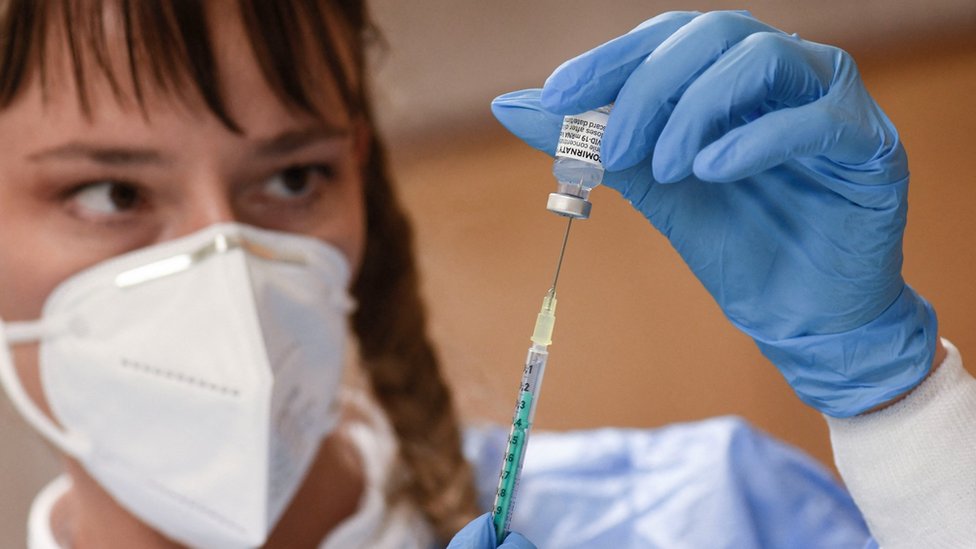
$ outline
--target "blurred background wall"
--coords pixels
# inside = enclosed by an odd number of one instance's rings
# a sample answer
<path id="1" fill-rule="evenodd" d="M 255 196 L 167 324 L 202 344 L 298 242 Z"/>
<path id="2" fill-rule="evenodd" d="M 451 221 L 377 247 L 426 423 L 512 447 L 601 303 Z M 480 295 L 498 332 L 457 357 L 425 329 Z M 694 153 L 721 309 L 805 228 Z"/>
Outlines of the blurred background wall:
<path id="1" fill-rule="evenodd" d="M 856 56 L 870 91 L 898 126 L 909 152 L 913 177 L 905 262 L 906 278 L 936 305 L 943 333 L 976 363 L 976 292 L 972 289 L 976 262 L 976 142 L 976 2 L 969 0 L 758 1 L 741 3 L 706 1 L 691 5 L 675 1 L 579 1 L 373 0 L 372 5 L 389 47 L 376 60 L 377 106 L 393 150 L 394 166 L 404 199 L 415 222 L 433 333 L 458 395 L 458 405 L 467 420 L 508 421 L 534 317 L 552 274 L 565 222 L 544 210 L 545 197 L 553 187 L 550 160 L 507 135 L 491 118 L 487 105 L 494 96 L 517 88 L 538 86 L 557 65 L 665 10 L 749 8 L 759 19 L 808 39 L 840 45 Z M 747 338 L 733 329 L 664 239 L 610 189 L 595 191 L 593 219 L 574 226 L 560 283 L 559 320 L 537 423 L 544 429 L 576 429 L 610 425 L 648 427 L 724 414 L 738 414 L 828 463 L 831 456 L 822 417 L 804 407 Z M 28 505 L 39 488 L 56 473 L 56 460 L 15 414 L 4 397 L 0 402 L 0 547 L 22 547 Z"/>

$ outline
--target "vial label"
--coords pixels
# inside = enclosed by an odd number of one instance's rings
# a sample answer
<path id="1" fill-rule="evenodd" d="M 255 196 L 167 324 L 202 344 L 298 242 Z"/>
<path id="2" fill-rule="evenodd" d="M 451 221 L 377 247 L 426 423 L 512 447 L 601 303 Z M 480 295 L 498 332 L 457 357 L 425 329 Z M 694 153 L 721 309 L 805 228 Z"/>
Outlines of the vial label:
<path id="1" fill-rule="evenodd" d="M 609 114 L 595 111 L 590 111 L 576 115 L 569 115 L 564 118 L 556 153 L 556 158 L 572 158 L 595 165 L 601 166 L 600 147 L 606 124 Z"/>

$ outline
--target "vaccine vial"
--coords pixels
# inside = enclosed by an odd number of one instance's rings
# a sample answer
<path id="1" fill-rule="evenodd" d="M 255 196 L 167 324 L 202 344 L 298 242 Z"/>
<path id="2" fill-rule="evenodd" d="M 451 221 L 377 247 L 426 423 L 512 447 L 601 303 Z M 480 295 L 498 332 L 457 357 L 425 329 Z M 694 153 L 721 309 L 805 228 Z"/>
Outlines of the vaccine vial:
<path id="1" fill-rule="evenodd" d="M 560 215 L 580 219 L 586 219 L 590 216 L 591 204 L 588 199 L 590 191 L 602 182 L 604 171 L 600 156 L 601 142 L 612 106 L 608 105 L 592 111 L 564 117 L 552 172 L 558 183 L 557 192 L 549 194 L 547 209 Z"/>

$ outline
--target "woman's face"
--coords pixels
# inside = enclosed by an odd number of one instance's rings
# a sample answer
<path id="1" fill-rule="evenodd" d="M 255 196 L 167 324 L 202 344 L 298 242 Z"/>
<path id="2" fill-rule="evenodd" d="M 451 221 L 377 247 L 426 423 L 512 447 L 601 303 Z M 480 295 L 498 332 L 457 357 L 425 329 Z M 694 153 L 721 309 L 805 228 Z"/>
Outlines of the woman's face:
<path id="1" fill-rule="evenodd" d="M 125 252 L 192 233 L 214 223 L 234 221 L 265 228 L 314 236 L 341 249 L 355 271 L 364 248 L 364 207 L 360 167 L 361 133 L 331 93 L 321 93 L 328 121 L 301 114 L 281 104 L 263 78 L 235 12 L 216 13 L 215 52 L 228 113 L 241 129 L 239 135 L 226 127 L 198 99 L 182 100 L 144 88 L 144 113 L 133 99 L 131 82 L 122 79 L 123 98 L 119 101 L 104 78 L 93 76 L 89 89 L 90 117 L 82 110 L 66 50 L 48 46 L 48 83 L 42 95 L 38 73 L 9 107 L 0 111 L 0 317 L 8 321 L 38 318 L 45 300 L 54 287 L 79 270 Z M 21 378 L 36 401 L 43 406 L 37 386 L 35 354 L 28 347 L 15 353 Z M 130 74 L 121 67 L 115 74 Z"/>

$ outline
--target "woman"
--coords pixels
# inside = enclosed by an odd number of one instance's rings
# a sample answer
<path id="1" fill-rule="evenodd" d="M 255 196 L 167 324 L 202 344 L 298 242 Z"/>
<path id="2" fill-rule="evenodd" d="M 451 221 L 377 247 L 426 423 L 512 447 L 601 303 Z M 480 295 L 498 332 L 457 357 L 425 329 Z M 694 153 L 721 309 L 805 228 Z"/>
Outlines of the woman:
<path id="1" fill-rule="evenodd" d="M 446 538 L 475 514 L 471 476 L 460 452 L 458 431 L 451 401 L 426 334 L 410 246 L 411 234 L 390 186 L 368 105 L 362 42 L 371 30 L 360 2 L 231 3 L 13 2 L 3 3 L 2 129 L 5 141 L 3 165 L 0 314 L 6 323 L 37 318 L 51 290 L 79 271 L 135 250 L 191 235 L 216 224 L 237 223 L 277 232 L 311 236 L 338 253 L 336 270 L 350 270 L 351 293 L 358 305 L 352 319 L 361 362 L 384 413 L 346 401 L 341 422 L 325 439 L 312 464 L 279 463 L 293 469 L 292 484 L 301 484 L 268 540 L 268 546 L 308 546 L 320 542 L 333 527 L 357 511 L 357 503 L 389 491 L 394 502 L 366 520 L 401 524 L 390 535 Z M 148 498 L 135 487 L 167 473 L 141 462 L 129 464 L 142 472 L 105 490 L 107 472 L 98 481 L 90 475 L 92 457 L 67 455 L 67 479 L 50 511 L 54 537 L 61 546 L 139 546 L 166 543 L 165 536 L 190 544 L 220 543 L 221 539 L 187 537 L 178 526 L 153 516 L 159 505 L 146 503 L 141 516 L 116 502 Z M 71 431 L 64 403 L 48 402 L 51 389 L 40 377 L 35 343 L 12 346 L 18 379 L 43 415 Z M 202 486 L 182 492 L 175 487 L 193 475 L 171 471 L 174 497 L 215 506 L 208 515 L 241 515 L 241 502 L 216 502 Z M 170 412 L 191 395 L 175 393 L 172 407 L 162 400 L 144 411 L 162 430 L 188 430 Z M 241 533 L 230 526 L 227 537 L 260 545 L 277 521 L 265 502 L 257 502 L 264 524 L 255 532 Z M 153 448 L 164 444 L 147 424 L 128 433 L 130 447 Z M 97 394 L 88 412 L 123 430 L 112 410 L 98 406 Z M 394 432 L 404 474 L 389 475 L 394 452 L 386 430 Z M 118 458 L 127 452 L 103 438 L 93 442 Z M 339 352 L 322 358 L 333 368 L 343 365 Z M 216 449 L 200 459 L 220 467 Z M 170 357 L 176 369 L 193 357 Z M 345 293 L 342 276 L 336 276 L 334 291 Z M 378 457 L 376 464 L 363 463 L 361 452 Z M 258 317 L 269 323 L 270 310 L 258 310 Z M 301 374 L 297 384 L 321 381 Z M 167 330 L 157 322 L 152 338 Z M 247 427 L 268 430 L 268 425 L 255 422 Z"/>
<path id="2" fill-rule="evenodd" d="M 368 20 L 358 2 L 42 3 L 10 1 L 1 12 L 0 135 L 13 136 L 0 154 L 0 316 L 12 360 L 2 361 L 4 386 L 27 419 L 65 453 L 66 474 L 39 495 L 31 520 L 32 545 L 43 546 L 420 546 L 446 540 L 477 512 L 471 473 L 461 454 L 456 419 L 424 327 L 406 224 L 389 183 L 369 110 L 363 62 Z M 914 388 L 941 359 L 931 311 L 898 277 L 903 192 L 881 198 L 840 195 L 890 214 L 872 225 L 877 239 L 839 259 L 824 246 L 817 255 L 858 267 L 858 289 L 802 277 L 820 265 L 789 264 L 791 271 L 765 280 L 796 288 L 796 278 L 850 314 L 838 315 L 819 298 L 781 302 L 783 292 L 756 291 L 756 273 L 731 269 L 733 280 L 712 276 L 716 250 L 688 236 L 686 224 L 707 227 L 704 201 L 689 213 L 687 201 L 706 196 L 732 204 L 727 187 L 701 187 L 681 145 L 654 154 L 654 164 L 640 163 L 657 141 L 689 145 L 711 141 L 710 136 L 671 140 L 655 135 L 665 124 L 691 134 L 695 117 L 632 111 L 653 95 L 636 76 L 645 57 L 671 36 L 670 45 L 700 41 L 710 26 L 738 35 L 727 44 L 774 32 L 743 14 L 667 14 L 555 73 L 544 91 L 501 97 L 495 111 L 507 126 L 549 153 L 559 112 L 585 110 L 617 99 L 607 138 L 609 146 L 613 124 L 638 124 L 609 156 L 610 181 L 668 235 L 735 322 L 754 337 L 807 401 L 841 417 L 885 405 Z M 895 300 L 900 327 L 897 375 L 883 376 L 890 357 L 855 355 L 874 377 L 898 378 L 863 391 L 807 365 L 797 334 L 840 334 L 867 326 Z M 794 166 L 793 172 L 835 175 L 833 191 L 846 191 L 836 165 L 858 165 L 883 147 L 878 173 L 903 187 L 901 147 L 871 102 L 853 83 L 838 120 L 827 118 L 826 131 L 859 116 L 867 132 L 839 135 L 824 164 Z M 337 392 L 344 359 L 347 286 L 356 303 L 351 322 L 362 364 L 382 413 L 355 395 Z M 693 168 L 720 181 L 787 173 L 771 158 L 742 160 L 738 171 L 711 162 Z M 823 68 L 817 48 L 803 43 L 801 50 L 775 49 L 809 74 Z M 763 211 L 761 196 L 750 192 L 751 202 L 735 202 L 735 218 Z M 749 123 L 783 105 L 762 102 L 739 114 Z M 486 527 L 485 518 L 474 522 L 454 541 L 464 543 Z M 777 273 L 759 252 L 741 264 Z M 814 219 L 840 205 L 820 196 Z M 686 179 L 670 187 L 647 183 Z M 790 152 L 811 152 L 806 141 Z"/>

